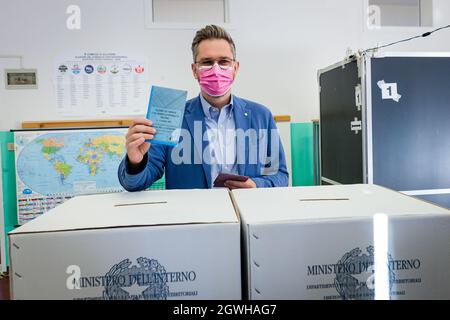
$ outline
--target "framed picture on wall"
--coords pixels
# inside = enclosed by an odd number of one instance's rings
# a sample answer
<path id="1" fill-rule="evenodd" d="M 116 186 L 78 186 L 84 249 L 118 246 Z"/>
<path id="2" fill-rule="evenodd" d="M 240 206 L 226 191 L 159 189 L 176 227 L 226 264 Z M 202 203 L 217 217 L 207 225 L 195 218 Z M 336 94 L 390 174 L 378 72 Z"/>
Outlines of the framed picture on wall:
<path id="1" fill-rule="evenodd" d="M 5 89 L 37 89 L 37 69 L 5 69 Z"/>

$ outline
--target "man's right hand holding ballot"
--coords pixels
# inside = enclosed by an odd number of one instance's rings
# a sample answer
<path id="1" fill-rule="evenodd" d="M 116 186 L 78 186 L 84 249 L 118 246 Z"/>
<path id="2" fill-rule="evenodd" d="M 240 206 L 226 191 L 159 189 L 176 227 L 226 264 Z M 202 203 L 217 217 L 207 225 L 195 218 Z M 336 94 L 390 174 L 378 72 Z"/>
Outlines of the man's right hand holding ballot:
<path id="1" fill-rule="evenodd" d="M 186 102 L 187 91 L 152 86 L 147 119 L 135 119 L 129 129 L 126 138 L 127 154 L 120 164 L 118 171 L 119 181 L 126 190 L 131 191 L 145 190 L 165 174 L 166 189 L 195 189 L 212 188 L 216 185 L 231 188 L 280 187 L 288 185 L 288 176 L 284 151 L 273 116 L 268 108 L 260 104 L 232 95 L 231 89 L 239 69 L 239 63 L 236 59 L 236 47 L 231 37 L 222 27 L 210 25 L 196 32 L 192 45 L 193 62 L 191 66 L 193 76 L 199 84 L 201 91 L 198 96 Z M 266 76 L 267 71 L 263 65 L 260 70 L 262 77 Z"/>
<path id="2" fill-rule="evenodd" d="M 152 127 L 152 121 L 144 118 L 138 118 L 134 119 L 132 124 L 129 128 L 126 137 L 126 144 L 127 154 L 128 160 L 130 165 L 137 167 L 142 161 L 144 157 L 147 153 L 149 149 L 151 144 L 147 141 L 153 139 L 156 133 L 156 129 Z"/>

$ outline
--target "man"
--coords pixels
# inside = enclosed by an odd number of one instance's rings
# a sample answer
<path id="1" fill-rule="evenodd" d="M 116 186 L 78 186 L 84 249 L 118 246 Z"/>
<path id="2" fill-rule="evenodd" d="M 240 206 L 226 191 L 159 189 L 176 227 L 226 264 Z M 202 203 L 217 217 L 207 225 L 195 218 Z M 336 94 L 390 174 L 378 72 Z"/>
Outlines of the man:
<path id="1" fill-rule="evenodd" d="M 221 172 L 250 177 L 245 181 L 226 180 L 225 186 L 231 189 L 240 188 L 271 187 L 288 186 L 288 177 L 284 153 L 272 114 L 266 107 L 250 101 L 239 98 L 231 94 L 231 86 L 237 75 L 240 63 L 236 60 L 235 44 L 229 34 L 219 26 L 209 25 L 197 32 L 192 44 L 193 59 L 192 70 L 194 77 L 199 83 L 201 92 L 199 96 L 187 102 L 184 116 L 179 144 L 175 147 L 164 146 L 150 143 L 156 133 L 151 121 L 146 119 L 135 119 L 129 129 L 126 138 L 127 154 L 118 168 L 119 181 L 127 191 L 137 191 L 146 189 L 165 174 L 166 189 L 212 188 L 216 178 Z"/>

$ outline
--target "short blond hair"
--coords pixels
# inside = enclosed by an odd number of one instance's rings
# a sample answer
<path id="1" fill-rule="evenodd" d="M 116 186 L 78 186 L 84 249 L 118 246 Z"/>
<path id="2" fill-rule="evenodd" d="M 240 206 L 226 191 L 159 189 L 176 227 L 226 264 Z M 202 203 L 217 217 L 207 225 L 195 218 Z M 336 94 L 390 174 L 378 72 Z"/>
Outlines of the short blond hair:
<path id="1" fill-rule="evenodd" d="M 228 32 L 223 28 L 219 26 L 215 25 L 208 25 L 203 28 L 197 31 L 192 43 L 191 49 L 192 51 L 194 62 L 195 63 L 197 58 L 198 52 L 198 48 L 200 43 L 205 40 L 216 39 L 221 39 L 225 40 L 229 43 L 233 55 L 233 59 L 236 59 L 236 48 L 233 40 Z"/>

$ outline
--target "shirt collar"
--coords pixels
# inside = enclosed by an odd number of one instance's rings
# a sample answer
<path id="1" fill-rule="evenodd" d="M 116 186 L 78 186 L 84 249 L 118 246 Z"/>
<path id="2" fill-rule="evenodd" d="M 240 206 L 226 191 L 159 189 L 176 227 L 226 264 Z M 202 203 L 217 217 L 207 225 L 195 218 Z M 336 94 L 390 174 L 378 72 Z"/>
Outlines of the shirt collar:
<path id="1" fill-rule="evenodd" d="M 214 107 L 207 101 L 206 100 L 200 92 L 200 98 L 203 111 L 206 117 L 211 119 L 212 118 L 211 116 L 210 109 L 216 107 Z M 223 111 L 224 109 L 227 114 L 227 116 L 230 116 L 233 110 L 233 106 L 234 102 L 233 95 L 231 95 L 230 103 L 224 106 L 222 109 Z"/>

